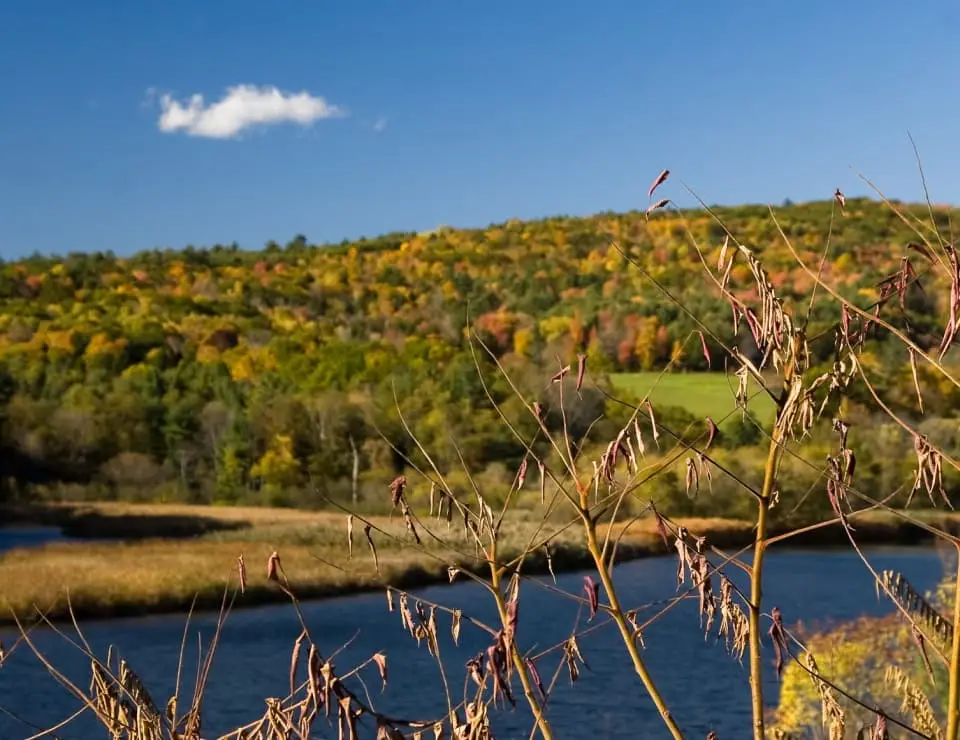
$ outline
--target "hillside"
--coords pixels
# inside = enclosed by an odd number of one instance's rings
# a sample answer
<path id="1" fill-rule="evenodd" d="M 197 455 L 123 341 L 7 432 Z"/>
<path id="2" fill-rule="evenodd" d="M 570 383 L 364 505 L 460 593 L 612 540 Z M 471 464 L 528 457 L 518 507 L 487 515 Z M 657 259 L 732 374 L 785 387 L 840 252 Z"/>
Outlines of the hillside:
<path id="1" fill-rule="evenodd" d="M 316 487 L 335 497 L 379 489 L 414 449 L 393 409 L 396 398 L 417 435 L 446 464 L 457 467 L 457 443 L 469 466 L 508 481 L 521 451 L 486 400 L 465 335 L 468 318 L 484 342 L 513 370 L 526 393 L 537 394 L 558 365 L 585 351 L 593 382 L 603 373 L 659 370 L 673 359 L 673 371 L 707 370 L 693 322 L 608 243 L 611 234 L 636 262 L 718 335 L 734 342 L 729 307 L 716 298 L 691 237 L 714 272 L 725 232 L 708 212 L 642 214 L 638 212 L 500 224 L 481 230 L 444 229 L 424 234 L 396 234 L 335 246 L 311 247 L 303 237 L 253 253 L 231 247 L 145 252 L 125 259 L 99 253 L 5 263 L 0 270 L 0 402 L 3 406 L 5 496 L 102 496 L 232 502 L 304 503 Z M 878 281 L 897 270 L 915 233 L 889 206 L 865 200 L 850 200 L 835 220 L 823 275 L 833 286 L 865 307 L 878 299 Z M 812 281 L 794 262 L 765 206 L 718 208 L 715 215 L 761 258 L 783 298 L 808 298 Z M 836 204 L 826 201 L 778 208 L 777 219 L 805 260 L 817 264 Z M 931 316 L 944 290 L 908 290 L 906 307 L 915 337 L 929 344 L 940 340 Z M 809 327 L 817 362 L 831 362 L 836 305 L 821 302 Z M 586 429 L 598 411 L 625 414 L 590 384 L 577 423 Z M 492 395 L 513 415 L 520 406 L 477 348 Z M 731 272 L 732 285 L 750 286 L 748 267 L 739 262 Z M 712 370 L 723 369 L 722 352 L 711 342 Z M 908 213 L 929 221 L 926 206 L 910 206 Z M 953 212 L 942 209 L 935 215 L 944 231 Z"/>

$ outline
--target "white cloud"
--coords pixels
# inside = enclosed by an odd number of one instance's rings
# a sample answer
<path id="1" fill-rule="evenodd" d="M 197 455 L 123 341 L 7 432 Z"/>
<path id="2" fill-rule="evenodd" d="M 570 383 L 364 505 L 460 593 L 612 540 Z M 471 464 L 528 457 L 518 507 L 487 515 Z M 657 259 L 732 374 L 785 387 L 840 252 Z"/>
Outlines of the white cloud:
<path id="1" fill-rule="evenodd" d="M 373 123 L 372 128 L 375 132 L 382 132 L 387 128 L 388 120 L 386 117 L 380 117 Z"/>
<path id="2" fill-rule="evenodd" d="M 250 127 L 289 123 L 308 126 L 319 120 L 346 115 L 340 107 L 328 103 L 324 98 L 311 95 L 307 92 L 286 93 L 273 86 L 238 85 L 227 89 L 226 94 L 218 101 L 206 105 L 202 94 L 194 94 L 185 102 L 176 101 L 168 93 L 160 96 L 161 114 L 158 123 L 159 129 L 166 133 L 184 132 L 191 136 L 221 139 L 233 138 Z"/>

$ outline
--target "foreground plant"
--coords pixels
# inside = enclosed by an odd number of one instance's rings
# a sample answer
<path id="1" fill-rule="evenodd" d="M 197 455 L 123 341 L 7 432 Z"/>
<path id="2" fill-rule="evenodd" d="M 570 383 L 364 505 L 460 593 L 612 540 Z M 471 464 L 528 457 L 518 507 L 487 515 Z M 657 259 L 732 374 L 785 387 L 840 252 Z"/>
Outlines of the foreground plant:
<path id="1" fill-rule="evenodd" d="M 311 634 L 277 552 L 267 562 L 267 578 L 289 597 L 300 618 L 301 631 L 293 641 L 288 695 L 266 699 L 262 717 L 224 736 L 239 738 L 309 737 L 318 722 L 336 726 L 340 737 L 419 737 L 490 738 L 503 707 L 526 706 L 532 718 L 531 734 L 553 739 L 550 703 L 560 674 L 576 685 L 591 660 L 583 637 L 605 627 L 618 633 L 625 659 L 659 716 L 666 737 L 684 738 L 683 719 L 673 715 L 642 653 L 659 619 L 685 600 L 697 601 L 699 615 L 690 632 L 716 636 L 735 661 L 747 657 L 754 740 L 769 736 L 763 675 L 801 669 L 809 677 L 831 740 L 856 735 L 881 740 L 897 732 L 956 740 L 960 731 L 960 599 L 949 618 L 923 599 L 897 574 L 877 573 L 857 544 L 856 522 L 866 511 L 883 510 L 959 549 L 959 539 L 906 513 L 915 492 L 924 491 L 933 504 L 950 504 L 944 481 L 945 469 L 960 470 L 960 465 L 917 429 L 917 422 L 886 402 L 871 380 L 867 352 L 879 333 L 891 334 L 903 344 L 903 365 L 910 368 L 922 416 L 921 363 L 947 383 L 960 386 L 943 361 L 960 328 L 960 270 L 955 249 L 936 228 L 913 222 L 889 201 L 888 207 L 913 226 L 917 235 L 897 272 L 881 284 L 877 301 L 862 307 L 845 298 L 822 277 L 829 236 L 815 270 L 781 230 L 784 243 L 813 286 L 806 296 L 786 296 L 767 272 L 759 255 L 727 229 L 722 244 L 702 246 L 684 220 L 691 245 L 701 258 L 707 282 L 731 311 L 729 332 L 700 321 L 631 256 L 631 244 L 611 239 L 610 248 L 700 328 L 688 337 L 711 364 L 722 360 L 735 381 L 738 414 L 765 434 L 767 452 L 763 468 L 741 477 L 725 466 L 713 447 L 723 420 L 708 417 L 684 430 L 662 425 L 649 395 L 638 403 L 614 399 L 592 375 L 588 353 L 560 359 L 531 387 L 524 386 L 476 333 L 469 334 L 475 365 L 488 399 L 523 453 L 509 490 L 486 490 L 473 476 L 454 440 L 462 471 L 439 463 L 411 432 L 397 402 L 398 419 L 416 449 L 411 455 L 396 447 L 408 470 L 383 488 L 384 501 L 403 524 L 403 535 L 387 532 L 357 511 L 345 511 L 347 559 L 366 557 L 353 543 L 359 532 L 379 573 L 378 544 L 389 538 L 445 565 L 451 582 L 468 578 L 482 587 L 497 609 L 493 625 L 385 584 L 387 610 L 396 613 L 405 632 L 434 658 L 445 687 L 437 717 L 410 719 L 379 713 L 367 692 L 352 688 L 364 671 L 376 673 L 387 691 L 389 656 L 379 652 L 351 670 L 339 670 Z M 840 527 L 915 641 L 906 653 L 945 675 L 948 695 L 941 715 L 903 666 L 883 666 L 887 677 L 905 699 L 900 706 L 882 706 L 823 672 L 824 661 L 790 629 L 791 615 L 764 601 L 764 555 L 771 544 L 827 526 Z M 205 658 L 196 694 L 184 710 L 176 694 L 161 712 L 125 662 L 90 656 L 94 681 L 91 693 L 80 690 L 47 664 L 113 737 L 199 739 L 203 686 L 217 644 L 215 639 Z M 658 476 L 680 469 L 689 497 L 706 496 L 721 482 L 751 501 L 755 512 L 754 543 L 740 552 L 727 552 L 664 515 L 650 485 Z M 913 440 L 917 466 L 904 489 L 870 494 L 857 488 L 854 422 L 843 412 L 846 403 L 866 399 L 876 413 L 888 416 Z M 639 519 L 653 518 L 666 546 L 677 554 L 676 593 L 658 605 L 625 603 L 613 579 L 619 544 Z M 816 470 L 832 515 L 816 524 L 772 536 L 785 460 Z M 533 588 L 551 588 L 579 606 L 578 619 L 564 640 L 531 653 L 533 638 L 518 627 L 524 594 Z M 543 565 L 553 573 L 552 550 L 557 538 L 575 528 L 581 533 L 593 567 L 572 594 L 532 577 Z M 905 298 L 922 277 L 926 291 L 941 290 L 948 295 L 937 357 L 919 342 L 902 312 Z M 589 390 L 630 409 L 624 419 L 575 428 L 569 420 Z M 481 632 L 487 647 L 460 668 L 443 660 L 445 640 L 458 644 L 463 628 Z M 532 504 L 541 517 L 532 535 L 520 543 L 508 541 L 503 525 Z M 838 316 L 829 331 L 810 334 L 817 298 L 831 300 Z M 804 445 L 816 433 L 831 434 L 835 444 L 825 464 L 807 458 Z M 753 386 L 773 400 L 777 413 L 766 426 L 749 412 Z M 491 382 L 508 384 L 518 402 L 514 410 L 496 404 Z M 813 345 L 825 342 L 833 349 L 833 363 L 825 369 L 812 365 Z M 749 589 L 740 591 L 730 576 L 733 567 L 749 576 Z M 846 197 L 837 190 L 833 218 L 846 218 Z M 240 556 L 237 591 L 245 590 L 247 566 Z M 671 174 L 664 169 L 649 190 L 650 200 Z M 430 507 L 416 505 L 411 492 L 421 486 Z M 662 198 L 647 209 L 648 219 L 671 203 Z M 864 713 L 857 727 L 847 715 L 853 705 Z M 237 594 L 225 598 L 221 626 Z M 774 651 L 774 665 L 765 662 L 765 645 Z M 459 697 L 451 689 L 461 677 L 465 688 Z M 25 629 L 22 643 L 37 650 Z M 454 485 L 454 473 L 468 484 Z"/>

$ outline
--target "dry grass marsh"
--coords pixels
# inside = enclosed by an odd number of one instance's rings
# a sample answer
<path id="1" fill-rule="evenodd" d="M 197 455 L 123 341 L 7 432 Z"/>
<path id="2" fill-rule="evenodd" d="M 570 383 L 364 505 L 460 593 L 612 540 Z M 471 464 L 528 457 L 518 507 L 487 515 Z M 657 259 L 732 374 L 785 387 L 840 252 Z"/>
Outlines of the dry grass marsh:
<path id="1" fill-rule="evenodd" d="M 389 584 L 408 587 L 446 580 L 450 561 L 466 569 L 478 564 L 472 544 L 462 536 L 456 524 L 430 522 L 430 527 L 448 542 L 442 547 L 421 531 L 424 546 L 417 548 L 399 516 L 369 516 L 379 564 L 379 574 L 359 518 L 355 523 L 350 557 L 345 514 L 264 508 L 169 505 L 84 504 L 75 508 L 86 517 L 100 517 L 112 533 L 111 518 L 143 520 L 135 540 L 53 543 L 37 548 L 13 550 L 0 556 L 0 623 L 11 623 L 14 614 L 27 621 L 35 619 L 39 610 L 53 618 L 64 618 L 70 603 L 78 616 L 90 618 L 179 611 L 188 608 L 196 596 L 198 608 L 214 608 L 220 604 L 226 589 L 237 586 L 237 557 L 243 555 L 247 572 L 247 590 L 235 606 L 262 604 L 287 598 L 266 579 L 266 563 L 271 553 L 277 551 L 292 587 L 304 598 L 342 594 Z M 502 533 L 503 553 L 508 556 L 561 529 L 550 544 L 555 551 L 552 564 L 558 572 L 588 564 L 581 527 L 562 528 L 562 521 L 544 523 L 534 511 L 527 517 L 515 515 L 508 520 Z M 677 519 L 677 523 L 721 547 L 742 546 L 751 538 L 751 523 L 728 518 Z M 630 524 L 618 547 L 618 557 L 624 559 L 668 553 L 651 518 L 643 518 Z M 150 523 L 171 517 L 204 518 L 235 527 L 188 538 L 168 538 Z M 862 532 L 876 541 L 901 541 L 896 521 L 882 515 L 868 515 L 859 519 Z M 958 520 L 940 514 L 941 525 L 954 528 Z M 534 562 L 527 569 L 544 570 L 544 562 Z"/>

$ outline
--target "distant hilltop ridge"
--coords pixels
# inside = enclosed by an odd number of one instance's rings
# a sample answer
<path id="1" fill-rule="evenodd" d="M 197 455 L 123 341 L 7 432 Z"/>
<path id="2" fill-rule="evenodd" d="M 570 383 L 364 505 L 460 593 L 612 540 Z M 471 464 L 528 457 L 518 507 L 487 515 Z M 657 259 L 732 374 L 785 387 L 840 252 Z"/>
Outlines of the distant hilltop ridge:
<path id="1" fill-rule="evenodd" d="M 678 208 L 672 203 L 647 215 L 641 208 L 624 211 L 600 211 L 592 214 L 576 216 L 561 214 L 525 219 L 514 216 L 485 226 L 458 226 L 442 223 L 430 229 L 415 231 L 395 231 L 371 237 L 363 236 L 338 242 L 311 243 L 305 235 L 297 234 L 284 244 L 271 240 L 262 247 L 241 246 L 238 242 L 145 249 L 126 255 L 117 255 L 111 251 L 66 252 L 48 255 L 36 253 L 30 256 L 3 261 L 7 264 L 34 264 L 61 261 L 67 256 L 75 257 L 84 254 L 101 259 L 114 260 L 121 263 L 134 263 L 148 255 L 153 260 L 159 255 L 170 256 L 177 254 L 192 255 L 196 253 L 225 253 L 251 255 L 272 255 L 311 249 L 337 250 L 351 247 L 374 250 L 396 248 L 411 238 L 429 238 L 453 233 L 476 234 L 495 229 L 515 229 L 524 225 L 547 224 L 577 226 L 613 219 L 632 219 L 644 217 L 650 220 L 697 219 L 712 214 L 718 218 L 737 217 L 769 218 L 770 205 L 761 203 L 697 206 Z M 947 203 L 906 202 L 894 199 L 885 202 L 869 197 L 847 197 L 845 216 L 864 216 L 874 209 L 883 209 L 893 214 L 892 208 L 905 211 L 922 220 L 929 221 L 929 213 L 948 214 L 957 210 L 957 206 Z M 772 207 L 778 216 L 805 219 L 818 219 L 828 216 L 835 202 L 833 198 L 799 203 L 787 198 Z"/>

